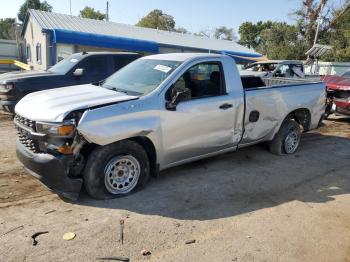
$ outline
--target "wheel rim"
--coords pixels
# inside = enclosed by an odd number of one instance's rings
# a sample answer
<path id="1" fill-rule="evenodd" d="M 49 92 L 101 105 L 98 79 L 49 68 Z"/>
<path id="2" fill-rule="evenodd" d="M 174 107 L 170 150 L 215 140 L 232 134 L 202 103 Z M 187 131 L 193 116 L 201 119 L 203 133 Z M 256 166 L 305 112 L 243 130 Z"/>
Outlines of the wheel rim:
<path id="1" fill-rule="evenodd" d="M 109 161 L 109 162 L 106 166 L 104 173 L 105 179 L 105 186 L 108 191 L 112 194 L 125 194 L 131 191 L 136 185 L 140 176 L 140 165 L 137 159 L 130 155 L 120 156 L 116 157 Z"/>
<path id="2" fill-rule="evenodd" d="M 287 154 L 291 154 L 295 152 L 298 147 L 300 140 L 300 134 L 295 129 L 291 129 L 289 133 L 285 139 L 284 146 L 285 150 Z"/>

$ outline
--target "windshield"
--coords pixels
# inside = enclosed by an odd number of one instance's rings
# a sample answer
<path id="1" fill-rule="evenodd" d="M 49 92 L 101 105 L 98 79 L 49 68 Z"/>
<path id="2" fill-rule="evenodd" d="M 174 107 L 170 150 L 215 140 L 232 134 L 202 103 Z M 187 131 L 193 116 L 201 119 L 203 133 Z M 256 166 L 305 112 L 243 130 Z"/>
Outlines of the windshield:
<path id="1" fill-rule="evenodd" d="M 62 60 L 48 70 L 49 71 L 55 73 L 61 74 L 65 74 L 70 70 L 80 61 L 82 56 L 80 55 L 72 55 L 66 58 L 67 59 Z"/>
<path id="2" fill-rule="evenodd" d="M 105 88 L 140 96 L 145 95 L 153 91 L 181 64 L 181 62 L 175 61 L 156 60 L 150 59 L 140 59 L 133 62 L 117 72 L 108 78 L 102 86 Z"/>
<path id="3" fill-rule="evenodd" d="M 271 72 L 275 70 L 277 66 L 277 63 L 255 63 L 257 64 L 252 64 L 245 67 L 245 70 L 257 72 Z"/>

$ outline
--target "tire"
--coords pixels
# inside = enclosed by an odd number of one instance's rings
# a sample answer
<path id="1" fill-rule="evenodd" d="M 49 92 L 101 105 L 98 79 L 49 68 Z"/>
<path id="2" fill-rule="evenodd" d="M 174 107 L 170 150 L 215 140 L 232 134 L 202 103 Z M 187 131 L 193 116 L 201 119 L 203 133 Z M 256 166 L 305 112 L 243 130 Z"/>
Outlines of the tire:
<path id="1" fill-rule="evenodd" d="M 269 146 L 270 152 L 277 155 L 294 154 L 297 150 L 300 143 L 301 136 L 302 132 L 300 125 L 294 120 L 290 119 L 286 119 L 282 124 L 279 131 L 277 133 L 272 141 L 270 141 Z"/>
<path id="2" fill-rule="evenodd" d="M 95 199 L 110 199 L 127 195 L 143 187 L 147 182 L 150 176 L 150 164 L 147 154 L 142 146 L 135 142 L 127 140 L 97 148 L 90 154 L 83 174 L 84 185 L 88 194 Z"/>

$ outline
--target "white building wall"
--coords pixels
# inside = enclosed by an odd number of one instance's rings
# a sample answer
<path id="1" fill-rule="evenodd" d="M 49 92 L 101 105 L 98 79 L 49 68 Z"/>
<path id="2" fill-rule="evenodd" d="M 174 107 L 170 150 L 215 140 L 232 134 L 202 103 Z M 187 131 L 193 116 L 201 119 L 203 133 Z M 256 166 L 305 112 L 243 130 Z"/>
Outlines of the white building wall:
<path id="1" fill-rule="evenodd" d="M 26 63 L 30 65 L 33 69 L 38 70 L 46 70 L 48 65 L 48 46 L 46 34 L 43 33 L 41 27 L 37 24 L 35 20 L 30 17 L 28 21 L 27 27 L 25 33 L 24 32 L 25 46 L 25 52 L 27 55 L 27 51 L 30 47 L 30 53 L 29 57 L 26 58 Z M 41 46 L 41 57 L 40 61 L 37 61 L 36 52 L 36 48 L 39 43 Z"/>
<path id="2" fill-rule="evenodd" d="M 345 72 L 345 71 L 350 70 L 350 63 L 336 62 L 319 62 L 318 65 L 318 70 L 315 70 L 318 72 L 314 72 L 315 68 L 315 65 L 305 66 L 305 70 L 306 74 L 313 74 L 315 73 L 321 75 L 340 75 Z"/>

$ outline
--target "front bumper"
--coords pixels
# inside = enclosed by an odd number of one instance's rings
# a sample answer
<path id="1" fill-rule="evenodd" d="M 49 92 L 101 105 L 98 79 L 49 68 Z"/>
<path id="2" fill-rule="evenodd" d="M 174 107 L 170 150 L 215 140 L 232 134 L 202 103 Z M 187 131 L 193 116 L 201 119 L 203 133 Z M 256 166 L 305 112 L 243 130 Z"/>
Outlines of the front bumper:
<path id="1" fill-rule="evenodd" d="M 334 105 L 335 103 L 336 109 L 335 107 L 335 112 L 340 113 L 338 114 L 350 115 L 350 101 L 347 99 L 341 99 L 335 98 L 333 101 Z"/>
<path id="2" fill-rule="evenodd" d="M 28 149 L 17 140 L 16 146 L 16 150 L 17 156 L 20 161 L 25 167 L 29 172 L 29 173 L 35 177 L 51 190 L 55 192 L 62 197 L 74 200 L 78 198 L 83 182 L 81 178 L 70 178 L 68 175 L 68 164 L 70 161 L 69 157 L 57 157 L 50 154 L 34 153 Z"/>

